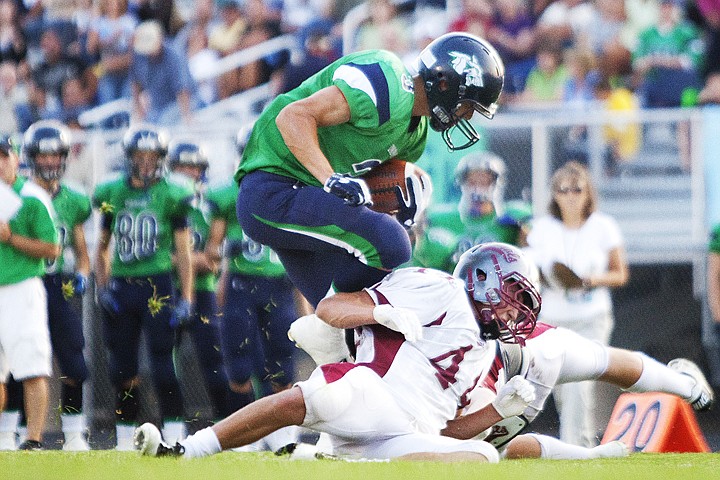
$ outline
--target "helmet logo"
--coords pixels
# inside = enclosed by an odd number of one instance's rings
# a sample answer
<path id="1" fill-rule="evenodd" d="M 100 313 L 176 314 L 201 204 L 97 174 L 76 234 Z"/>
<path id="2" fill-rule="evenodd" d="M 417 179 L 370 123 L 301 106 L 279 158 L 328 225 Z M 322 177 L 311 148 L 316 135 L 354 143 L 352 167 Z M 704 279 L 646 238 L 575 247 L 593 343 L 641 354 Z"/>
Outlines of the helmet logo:
<path id="1" fill-rule="evenodd" d="M 153 136 L 148 135 L 144 135 L 137 139 L 137 144 L 136 148 L 139 150 L 153 150 L 158 149 L 160 145 L 157 139 Z"/>
<path id="2" fill-rule="evenodd" d="M 63 146 L 60 138 L 43 138 L 38 141 L 38 151 L 42 153 L 53 153 L 61 151 Z"/>
<path id="3" fill-rule="evenodd" d="M 401 88 L 406 91 L 410 93 L 414 93 L 414 84 L 413 80 L 410 76 L 406 74 L 402 74 L 401 79 Z"/>
<path id="4" fill-rule="evenodd" d="M 461 75 L 465 74 L 465 85 L 468 86 L 484 87 L 483 76 L 483 71 L 476 56 L 471 56 L 464 53 L 454 51 L 448 53 L 452 59 L 451 62 L 452 67 L 457 73 Z"/>

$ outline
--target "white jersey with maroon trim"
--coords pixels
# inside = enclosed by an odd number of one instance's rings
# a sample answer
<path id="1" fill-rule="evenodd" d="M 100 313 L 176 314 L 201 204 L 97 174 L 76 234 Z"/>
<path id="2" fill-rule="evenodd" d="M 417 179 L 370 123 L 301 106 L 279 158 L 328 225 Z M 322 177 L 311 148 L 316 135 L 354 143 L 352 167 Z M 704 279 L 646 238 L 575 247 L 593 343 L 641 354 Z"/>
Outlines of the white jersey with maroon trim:
<path id="1" fill-rule="evenodd" d="M 465 290 L 463 282 L 441 271 L 421 268 L 406 268 L 394 271 L 377 284 L 366 289 L 377 305 L 385 304 L 414 311 L 423 325 L 423 339 L 412 343 L 405 341 L 402 334 L 380 325 L 364 326 L 356 330 L 357 347 L 356 364 L 367 366 L 383 378 L 399 405 L 416 419 L 418 431 L 437 434 L 467 401 L 466 396 L 482 378 L 482 374 L 487 371 L 494 358 L 494 351 L 488 348 L 482 339 Z"/>

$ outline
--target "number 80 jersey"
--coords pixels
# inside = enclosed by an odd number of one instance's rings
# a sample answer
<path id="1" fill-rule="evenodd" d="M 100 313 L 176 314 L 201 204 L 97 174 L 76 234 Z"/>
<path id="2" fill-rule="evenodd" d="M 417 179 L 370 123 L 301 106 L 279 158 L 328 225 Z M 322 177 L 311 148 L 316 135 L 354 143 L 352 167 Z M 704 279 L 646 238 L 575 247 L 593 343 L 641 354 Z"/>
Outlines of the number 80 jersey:
<path id="1" fill-rule="evenodd" d="M 133 188 L 128 177 L 124 175 L 117 178 L 98 185 L 93 196 L 93 205 L 100 210 L 102 217 L 102 228 L 111 230 L 115 243 L 110 275 L 118 277 L 135 277 L 172 272 L 173 230 L 188 227 L 188 216 L 192 208 L 194 194 L 191 183 L 180 180 L 174 176 L 170 180 L 167 176 L 145 190 Z"/>

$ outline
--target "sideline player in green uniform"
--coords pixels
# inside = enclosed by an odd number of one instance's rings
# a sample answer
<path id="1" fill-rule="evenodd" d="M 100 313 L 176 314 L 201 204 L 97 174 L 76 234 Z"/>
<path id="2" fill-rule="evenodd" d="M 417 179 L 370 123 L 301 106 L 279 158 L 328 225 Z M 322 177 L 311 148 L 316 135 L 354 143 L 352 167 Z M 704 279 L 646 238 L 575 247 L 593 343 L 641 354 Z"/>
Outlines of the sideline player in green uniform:
<path id="1" fill-rule="evenodd" d="M 105 339 L 110 355 L 110 374 L 117 393 L 117 449 L 132 450 L 132 435 L 138 414 L 138 357 L 141 329 L 146 331 L 153 377 L 160 401 L 160 409 L 167 435 L 176 439 L 184 436 L 183 405 L 172 357 L 176 327 L 191 316 L 193 296 L 193 276 L 189 219 L 194 193 L 190 182 L 178 182 L 164 175 L 168 144 L 165 133 L 150 125 L 142 124 L 131 128 L 125 133 L 122 143 L 125 154 L 127 172 L 117 178 L 98 185 L 92 201 L 102 214 L 101 229 L 96 264 L 98 302 L 105 312 Z M 180 287 L 180 293 L 175 295 L 172 276 L 173 245 Z M 111 260 L 110 243 L 114 236 L 114 247 Z"/>
<path id="2" fill-rule="evenodd" d="M 47 415 L 48 401 L 48 378 L 51 373 L 51 351 L 47 315 L 47 297 L 41 278 L 45 272 L 44 260 L 57 258 L 60 251 L 51 200 L 45 191 L 37 185 L 18 175 L 20 161 L 8 138 L 3 136 L 0 140 L 0 266 L 0 364 L 0 413 L 4 407 L 6 392 L 5 384 L 10 373 L 23 384 L 28 429 L 27 438 L 18 448 L 25 450 L 42 450 L 42 437 Z"/>
<path id="3" fill-rule="evenodd" d="M 398 214 L 398 220 L 366 208 L 372 201 L 366 184 L 359 176 L 388 159 L 399 158 L 414 163 L 424 150 L 428 126 L 441 132 L 449 149 L 464 149 L 475 143 L 480 137 L 468 121 L 476 110 L 489 119 L 494 116 L 504 79 L 504 67 L 497 53 L 486 41 L 466 33 L 449 33 L 435 40 L 419 54 L 418 75 L 412 76 L 397 56 L 387 51 L 371 50 L 345 56 L 317 73 L 295 89 L 276 98 L 256 121 L 235 177 L 240 184 L 237 213 L 243 231 L 256 241 L 269 246 L 277 253 L 293 283 L 314 307 L 333 288 L 338 291 L 356 291 L 376 283 L 392 269 L 408 261 L 411 253 L 409 237 L 402 224 L 411 224 L 417 211 L 413 194 Z M 466 139 L 457 147 L 452 133 L 456 128 Z"/>
<path id="4" fill-rule="evenodd" d="M 90 266 L 83 225 L 91 214 L 90 197 L 60 182 L 65 172 L 70 145 L 70 132 L 62 123 L 55 121 L 39 121 L 29 127 L 24 136 L 22 148 L 22 154 L 33 174 L 33 180 L 51 196 L 56 215 L 61 249 L 59 258 L 47 262 L 46 273 L 43 278 L 48 298 L 48 315 L 52 349 L 61 371 L 61 418 L 64 437 L 63 450 L 85 451 L 90 449 L 84 437 L 86 429 L 85 417 L 82 413 L 82 386 L 89 374 L 83 353 L 84 343 L 81 302 L 72 300 L 82 296 L 86 289 Z"/>
<path id="5" fill-rule="evenodd" d="M 422 223 L 413 254 L 413 261 L 415 265 L 439 269 L 448 272 L 452 272 L 460 256 L 472 246 L 488 242 L 498 242 L 520 245 L 524 237 L 523 223 L 530 219 L 531 212 L 529 207 L 523 208 L 516 206 L 506 209 L 503 200 L 505 177 L 505 164 L 500 157 L 490 152 L 473 152 L 463 157 L 458 164 L 455 174 L 456 181 L 462 191 L 459 205 L 442 205 L 430 208 L 427 212 L 426 221 Z"/>
<path id="6" fill-rule="evenodd" d="M 169 145 L 168 161 L 170 170 L 173 174 L 184 176 L 193 183 L 195 190 L 195 206 L 190 213 L 190 223 L 192 238 L 192 260 L 195 277 L 195 306 L 193 314 L 182 326 L 184 332 L 188 332 L 194 344 L 198 362 L 204 377 L 216 419 L 223 418 L 233 412 L 234 408 L 229 403 L 229 385 L 221 351 L 220 329 L 221 323 L 216 296 L 219 262 L 205 252 L 206 243 L 210 232 L 210 205 L 206 199 L 207 171 L 209 167 L 209 161 L 204 149 L 194 141 L 176 140 Z"/>
<path id="7" fill-rule="evenodd" d="M 235 393 L 234 410 L 238 409 L 260 397 L 289 388 L 293 384 L 295 367 L 293 358 L 294 346 L 287 334 L 290 325 L 298 316 L 293 286 L 275 252 L 245 235 L 237 221 L 235 203 L 238 193 L 238 183 L 232 182 L 212 190 L 208 195 L 212 210 L 211 232 L 207 247 L 208 254 L 220 261 L 222 253 L 227 258 L 225 279 L 219 287 L 223 289 L 222 332 L 222 350 L 232 389 Z M 274 433 L 265 440 L 269 449 L 276 452 L 282 448 L 297 442 L 297 428 L 290 427 Z M 251 379 L 254 375 L 260 382 L 261 391 L 256 392 Z M 245 146 L 241 130 L 237 143 L 239 152 Z M 225 251 L 221 252 L 221 246 L 225 239 Z"/>

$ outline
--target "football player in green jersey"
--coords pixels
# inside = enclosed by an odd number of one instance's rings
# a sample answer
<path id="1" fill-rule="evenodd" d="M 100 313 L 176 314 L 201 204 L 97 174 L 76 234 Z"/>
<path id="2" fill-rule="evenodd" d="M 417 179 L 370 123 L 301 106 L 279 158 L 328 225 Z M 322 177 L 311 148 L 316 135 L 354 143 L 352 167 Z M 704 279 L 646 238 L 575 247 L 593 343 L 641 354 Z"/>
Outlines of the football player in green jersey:
<path id="1" fill-rule="evenodd" d="M 203 374 L 216 418 L 223 418 L 234 411 L 229 402 L 229 386 L 221 351 L 220 329 L 222 321 L 216 299 L 217 277 L 220 263 L 205 253 L 205 248 L 210 232 L 210 207 L 205 194 L 209 161 L 205 150 L 196 142 L 185 140 L 172 141 L 169 147 L 168 160 L 170 171 L 174 174 L 181 175 L 191 180 L 195 187 L 195 207 L 190 214 L 190 223 L 192 238 L 192 260 L 195 277 L 195 308 L 193 314 L 183 325 L 183 330 L 189 333 L 194 343 L 200 368 Z"/>
<path id="2" fill-rule="evenodd" d="M 515 206 L 504 211 L 503 197 L 505 180 L 505 164 L 500 157 L 490 152 L 473 152 L 463 157 L 458 164 L 455 174 L 457 184 L 460 186 L 461 194 L 459 205 L 440 205 L 429 209 L 419 232 L 413 253 L 413 264 L 452 272 L 460 255 L 474 245 L 489 242 L 500 242 L 518 245 L 523 243 L 525 222 L 529 220 L 531 213 L 529 206 L 522 208 Z"/>
<path id="3" fill-rule="evenodd" d="M 209 191 L 208 198 L 212 208 L 211 231 L 207 246 L 207 253 L 219 261 L 224 256 L 227 260 L 221 286 L 223 290 L 222 337 L 222 350 L 233 394 L 233 401 L 236 411 L 259 397 L 291 387 L 294 381 L 295 365 L 293 355 L 295 348 L 287 333 L 290 325 L 298 316 L 295 299 L 295 291 L 277 255 L 268 247 L 253 240 L 243 232 L 237 220 L 235 204 L 238 193 L 238 183 L 232 182 Z M 289 445 L 297 443 L 297 427 L 289 427 L 269 435 L 264 441 L 270 450 L 276 452 Z M 246 140 L 241 129 L 236 142 L 237 149 L 241 152 Z M 251 379 L 254 375 L 261 383 L 260 391 L 256 391 Z M 226 248 L 220 250 L 224 239 Z"/>
<path id="4" fill-rule="evenodd" d="M 51 373 L 51 350 L 47 317 L 47 304 L 46 293 L 41 278 L 45 272 L 44 260 L 57 258 L 60 250 L 51 200 L 42 188 L 18 174 L 20 160 L 9 139 L 3 136 L 0 140 L 0 266 L 0 364 L 0 413 L 4 407 L 6 392 L 5 384 L 9 374 L 22 383 L 26 401 L 25 405 L 28 426 L 27 439 L 18 448 L 26 450 L 42 450 L 42 437 L 48 409 L 48 378 Z M 12 444 L 2 446 L 11 449 L 15 449 L 13 434 Z"/>
<path id="5" fill-rule="evenodd" d="M 372 200 L 366 184 L 359 176 L 388 159 L 399 158 L 414 163 L 424 150 L 428 126 L 440 132 L 450 150 L 467 148 L 479 139 L 469 120 L 476 111 L 488 118 L 494 117 L 504 78 L 504 67 L 494 48 L 484 40 L 466 33 L 449 33 L 433 41 L 419 54 L 417 74 L 413 76 L 395 54 L 380 50 L 363 51 L 343 57 L 311 77 L 295 89 L 276 98 L 256 121 L 235 177 L 240 184 L 237 206 L 237 215 L 244 232 L 256 241 L 269 246 L 277 253 L 291 280 L 312 305 L 316 305 L 332 288 L 338 291 L 355 291 L 376 283 L 391 270 L 411 259 L 410 239 L 402 224 L 412 224 L 418 205 L 402 203 L 397 221 L 390 216 L 369 210 Z M 463 144 L 456 145 L 455 129 L 464 137 Z"/>
<path id="6" fill-rule="evenodd" d="M 62 427 L 65 438 L 63 450 L 90 450 L 84 436 L 86 428 L 85 418 L 82 412 L 82 386 L 88 375 L 88 371 L 83 353 L 84 343 L 81 302 L 72 300 L 82 296 L 85 291 L 90 268 L 90 263 L 83 226 L 91 213 L 90 197 L 60 182 L 65 172 L 70 145 L 70 133 L 66 126 L 57 121 L 38 121 L 29 127 L 24 136 L 22 148 L 22 155 L 32 172 L 33 180 L 47 191 L 52 200 L 55 211 L 61 248 L 60 256 L 56 259 L 47 261 L 44 280 L 48 301 L 48 316 L 52 347 L 61 372 L 61 413 Z"/>
<path id="7" fill-rule="evenodd" d="M 194 292 L 189 219 L 194 193 L 191 182 L 179 182 L 165 175 L 168 141 L 165 133 L 152 125 L 140 124 L 128 129 L 122 140 L 126 161 L 126 171 L 123 175 L 98 185 L 92 201 L 102 214 L 101 227 L 96 263 L 97 299 L 105 313 L 105 339 L 110 355 L 110 372 L 117 394 L 117 448 L 123 450 L 132 450 L 132 432 L 138 416 L 138 358 L 141 329 L 146 331 L 155 386 L 159 395 L 161 413 L 167 433 L 171 438 L 181 438 L 184 434 L 182 399 L 172 357 L 176 327 L 190 317 Z M 173 254 L 179 281 L 179 292 L 175 294 L 173 282 Z M 114 239 L 114 250 L 110 251 L 111 239 Z"/>

